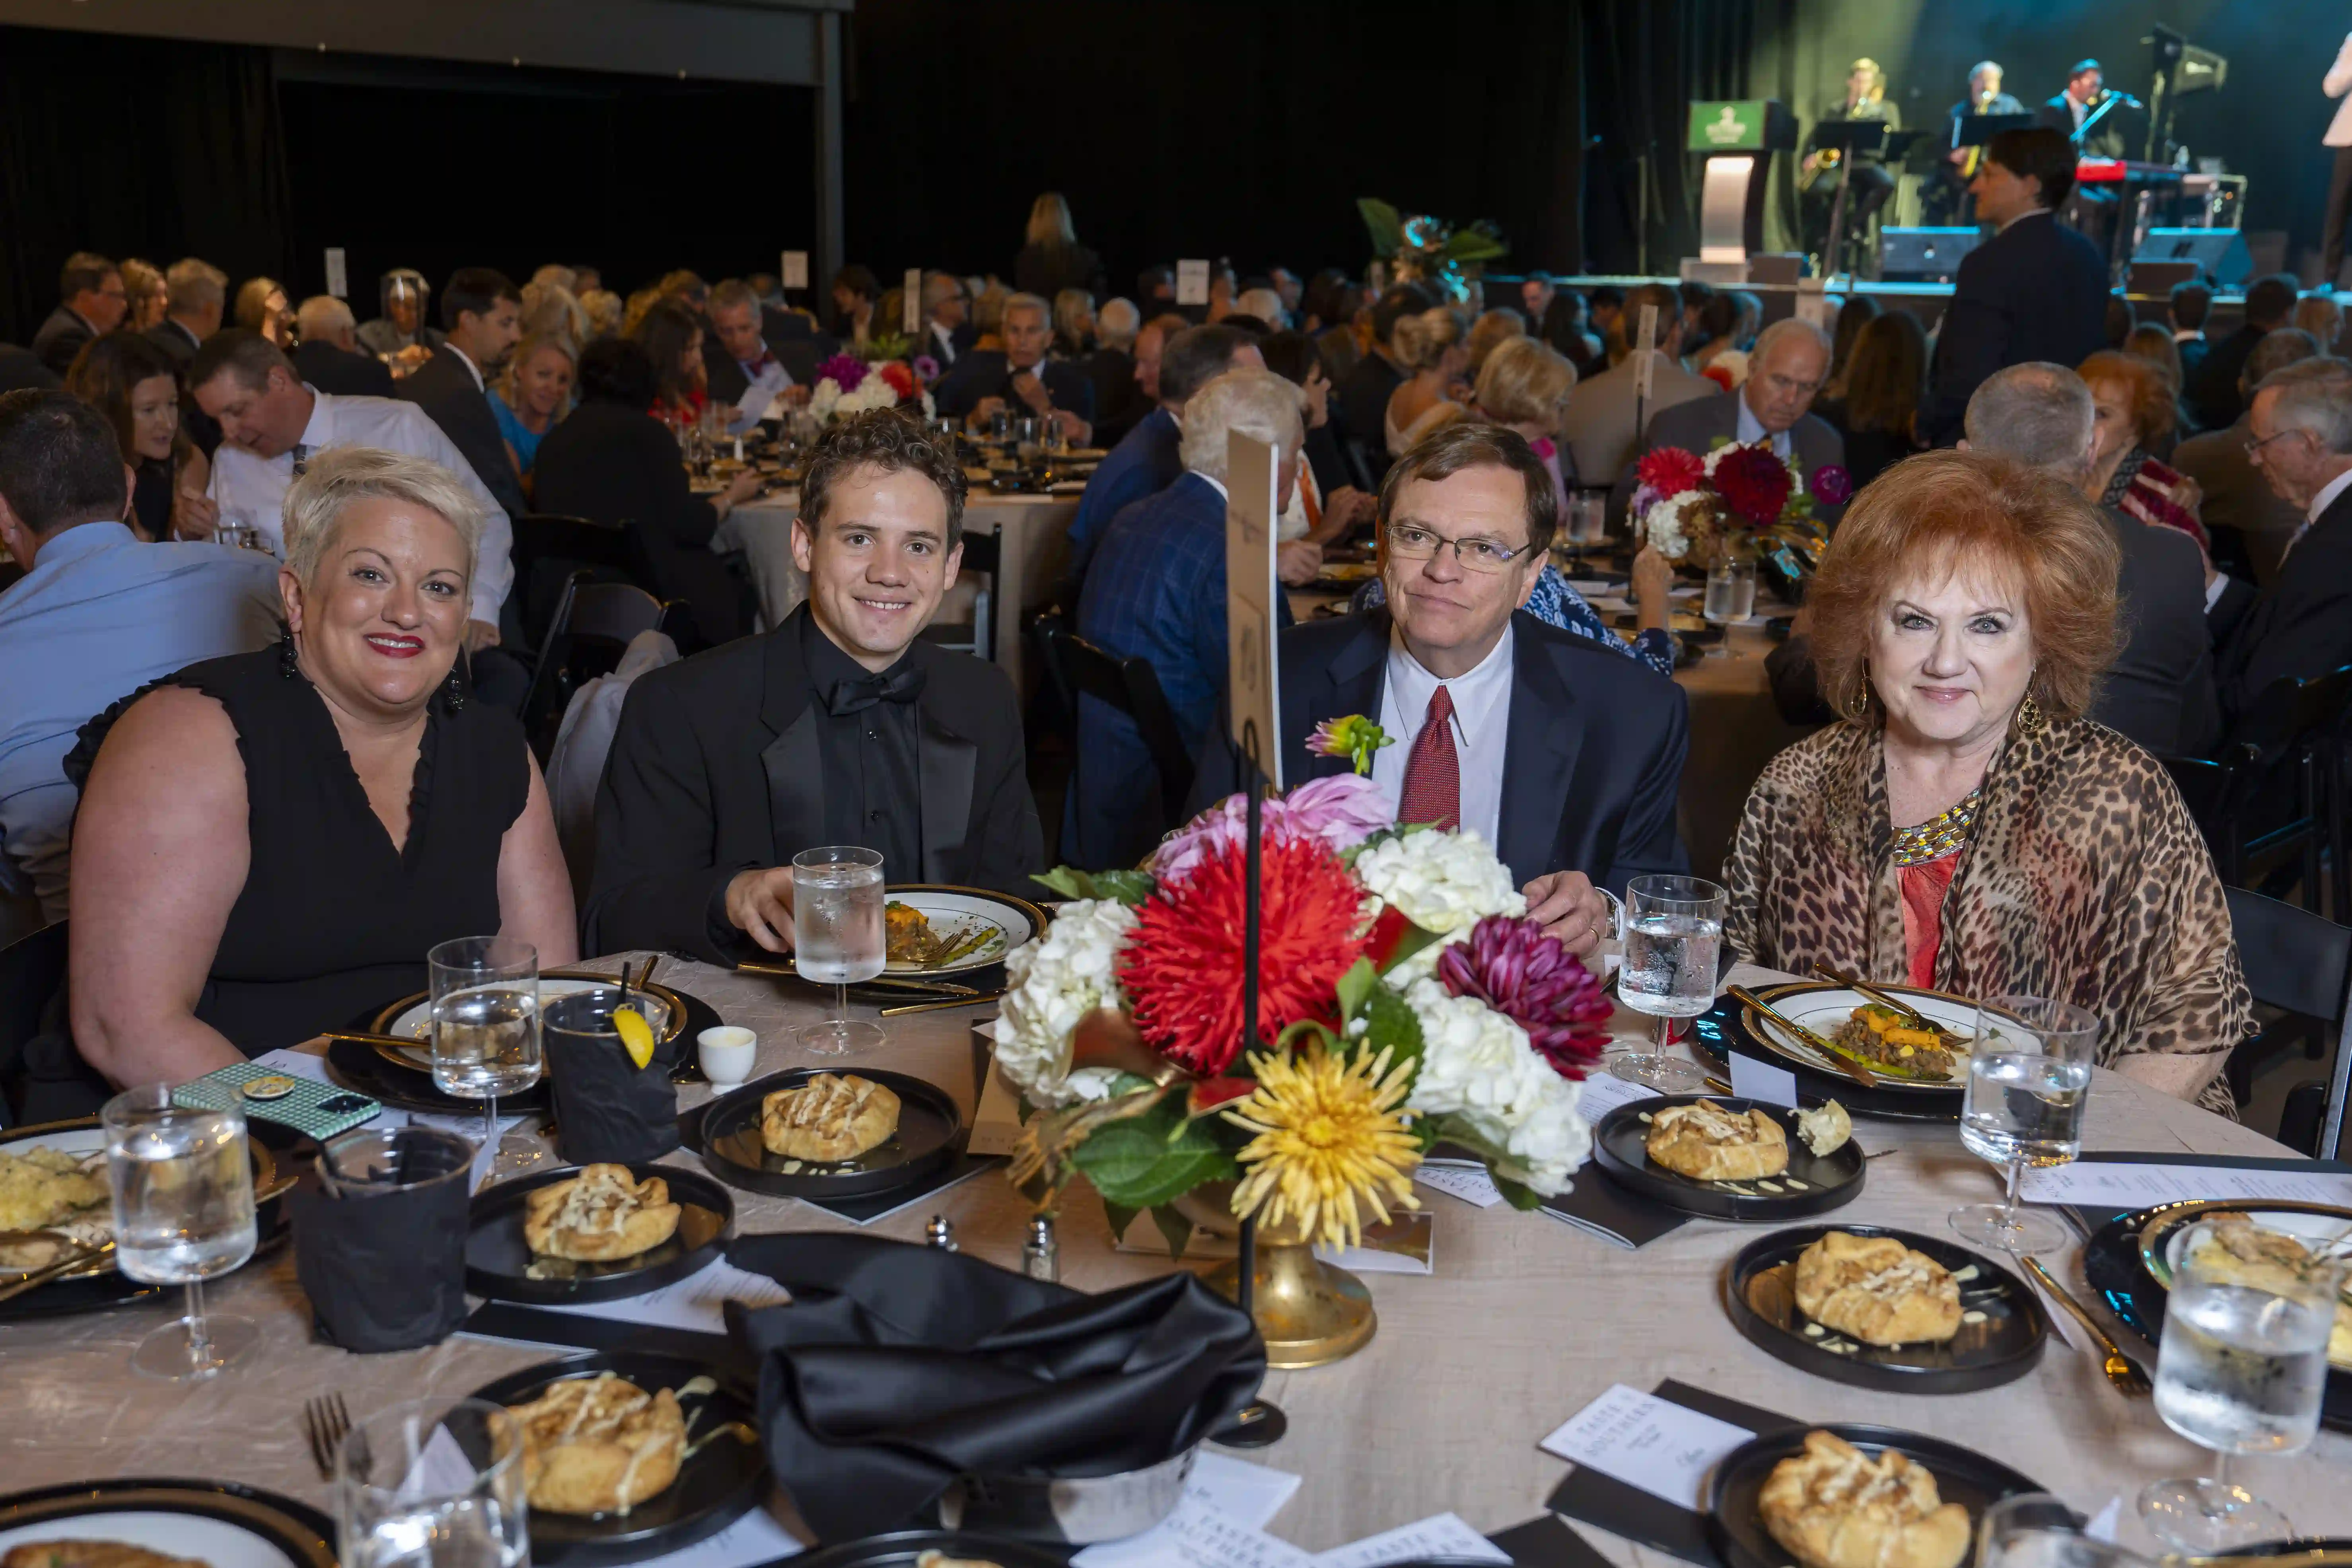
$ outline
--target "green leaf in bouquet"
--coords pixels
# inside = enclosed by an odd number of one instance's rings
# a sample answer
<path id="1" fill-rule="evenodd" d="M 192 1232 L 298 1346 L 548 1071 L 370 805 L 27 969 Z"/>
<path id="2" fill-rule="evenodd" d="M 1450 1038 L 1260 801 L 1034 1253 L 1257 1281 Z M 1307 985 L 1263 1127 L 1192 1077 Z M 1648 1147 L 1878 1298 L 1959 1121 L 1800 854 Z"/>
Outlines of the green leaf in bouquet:
<path id="1" fill-rule="evenodd" d="M 1361 1016 L 1365 1026 L 1362 1035 L 1352 1037 L 1349 1045 L 1350 1052 L 1376 1058 L 1382 1049 L 1388 1049 L 1391 1067 L 1408 1060 L 1419 1064 L 1425 1044 L 1417 1016 L 1402 995 L 1387 986 L 1376 985 L 1366 999 Z"/>
<path id="2" fill-rule="evenodd" d="M 1066 899 L 1109 900 L 1133 908 L 1149 899 L 1156 888 L 1156 880 L 1150 873 L 1132 870 L 1087 871 L 1063 865 L 1045 873 L 1033 875 L 1034 879 Z"/>
<path id="3" fill-rule="evenodd" d="M 1407 959 L 1443 940 L 1439 935 L 1409 921 L 1397 939 L 1382 973 L 1393 970 Z"/>
<path id="4" fill-rule="evenodd" d="M 1489 1173 L 1497 1190 L 1515 1209 L 1525 1212 L 1539 1208 L 1543 1200 L 1539 1195 L 1523 1183 L 1498 1174 L 1490 1170 Z"/>
<path id="5" fill-rule="evenodd" d="M 1181 1262 L 1186 1251 L 1194 1230 L 1193 1223 L 1171 1205 L 1160 1205 L 1150 1210 L 1151 1216 L 1170 1246 L 1171 1257 Z"/>
<path id="6" fill-rule="evenodd" d="M 1402 219 L 1394 205 L 1383 200 L 1366 197 L 1358 199 L 1359 212 L 1365 223 L 1371 249 L 1376 257 L 1393 258 L 1402 247 Z"/>
<path id="7" fill-rule="evenodd" d="M 1145 1113 L 1101 1126 L 1071 1152 L 1071 1163 L 1087 1175 L 1106 1202 L 1138 1210 L 1167 1203 L 1204 1182 L 1237 1178 L 1238 1166 L 1224 1139 L 1225 1125 L 1213 1119 L 1191 1120 L 1183 1114 L 1183 1093 L 1180 1089 L 1163 1097 Z"/>
<path id="8" fill-rule="evenodd" d="M 1360 958 L 1337 981 L 1336 993 L 1343 1021 L 1352 1021 L 1360 1013 L 1370 994 L 1378 988 L 1377 972 L 1370 958 Z"/>
<path id="9" fill-rule="evenodd" d="M 1105 1200 L 1105 1210 L 1109 1225 L 1114 1246 L 1122 1238 L 1140 1210 L 1114 1204 Z"/>

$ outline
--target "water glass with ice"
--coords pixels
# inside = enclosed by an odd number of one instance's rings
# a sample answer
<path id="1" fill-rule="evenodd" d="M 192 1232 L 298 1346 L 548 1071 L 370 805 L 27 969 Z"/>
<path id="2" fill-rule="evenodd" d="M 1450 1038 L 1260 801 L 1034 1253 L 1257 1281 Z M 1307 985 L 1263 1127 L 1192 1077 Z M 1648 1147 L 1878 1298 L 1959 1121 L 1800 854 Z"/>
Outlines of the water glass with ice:
<path id="1" fill-rule="evenodd" d="M 2228 1233 L 2210 1220 L 2190 1226 L 2172 1244 L 2171 1278 L 2155 1377 L 2154 1404 L 2168 1427 L 2216 1455 L 2211 1477 L 2160 1480 L 2141 1491 L 2139 1515 L 2154 1536 L 2185 1554 L 2214 1555 L 2296 1533 L 2281 1510 L 2228 1479 L 2232 1455 L 2294 1455 L 2309 1446 L 2319 1424 L 2343 1259 L 2284 1236 L 2268 1237 L 2269 1246 L 2251 1245 L 2248 1232 Z"/>
<path id="2" fill-rule="evenodd" d="M 1973 1154 L 2007 1170 L 2004 1203 L 1964 1205 L 1948 1215 L 1951 1228 L 1969 1242 L 2021 1253 L 2061 1247 L 2066 1234 L 2049 1215 L 2020 1209 L 2017 1186 L 2024 1167 L 2063 1164 L 2077 1157 L 2100 1028 L 2096 1016 L 2072 1004 L 2026 995 L 1995 994 L 1980 1001 L 1965 1058 L 1968 1075 L 1960 1127 L 1962 1143 Z"/>
<path id="3" fill-rule="evenodd" d="M 884 1037 L 878 1025 L 849 1020 L 846 986 L 879 976 L 886 964 L 884 867 L 879 852 L 859 847 L 837 846 L 805 849 L 793 858 L 794 963 L 801 978 L 835 987 L 834 1017 L 823 1023 L 805 1026 L 795 1035 L 800 1047 L 814 1054 L 832 1056 L 878 1047 Z"/>
<path id="4" fill-rule="evenodd" d="M 1704 616 L 1709 624 L 1720 626 L 1748 618 L 1753 613 L 1756 592 L 1756 566 L 1752 561 L 1727 556 L 1717 559 L 1708 569 L 1703 605 Z"/>
<path id="5" fill-rule="evenodd" d="M 119 1271 L 134 1280 L 184 1286 L 184 1316 L 146 1335 L 133 1352 L 132 1366 L 142 1373 L 173 1381 L 212 1377 L 249 1352 L 258 1337 L 255 1323 L 244 1318 L 206 1316 L 202 1282 L 226 1274 L 251 1258 L 258 1236 L 245 1119 L 237 1110 L 176 1106 L 168 1085 L 152 1084 L 127 1089 L 101 1110 Z"/>
<path id="6" fill-rule="evenodd" d="M 521 1424 L 504 1407 L 479 1400 L 424 1398 L 395 1405 L 352 1426 L 337 1451 L 335 1493 L 340 1560 L 344 1568 L 528 1568 L 530 1558 Z"/>
<path id="7" fill-rule="evenodd" d="M 447 1095 L 484 1101 L 484 1144 L 499 1148 L 494 1167 L 500 1174 L 523 1167 L 538 1158 L 536 1146 L 518 1138 L 511 1152 L 501 1143 L 498 1125 L 497 1099 L 526 1090 L 539 1080 L 542 1068 L 538 958 L 535 947 L 512 937 L 496 936 L 457 939 L 436 945 L 428 953 L 432 1075 L 436 1087 Z"/>
<path id="8" fill-rule="evenodd" d="M 1694 1062 L 1669 1055 L 1669 1019 L 1696 1017 L 1714 1005 L 1728 893 L 1717 884 L 1692 877 L 1656 875 L 1632 879 L 1622 909 L 1622 959 L 1617 991 L 1625 1006 L 1653 1017 L 1652 1049 L 1614 1052 L 1607 1062 L 1613 1076 L 1670 1092 L 1691 1092 L 1705 1088 L 1705 1075 Z"/>

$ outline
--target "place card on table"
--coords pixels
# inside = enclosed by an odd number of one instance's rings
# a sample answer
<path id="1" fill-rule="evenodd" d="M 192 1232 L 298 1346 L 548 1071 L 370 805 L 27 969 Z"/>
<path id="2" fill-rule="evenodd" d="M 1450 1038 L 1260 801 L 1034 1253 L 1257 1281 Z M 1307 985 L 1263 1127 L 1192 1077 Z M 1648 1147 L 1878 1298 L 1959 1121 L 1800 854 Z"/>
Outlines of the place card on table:
<path id="1" fill-rule="evenodd" d="M 1202 1449 L 1198 1453 L 1176 1509 L 1157 1526 L 1127 1539 L 1088 1546 L 1070 1560 L 1078 1568 L 1313 1568 L 1314 1557 L 1265 1533 L 1265 1528 L 1300 1486 L 1300 1477 Z"/>
<path id="2" fill-rule="evenodd" d="M 782 252 L 780 268 L 782 287 L 787 289 L 806 289 L 809 286 L 809 255 L 807 251 L 787 249 Z"/>
<path id="3" fill-rule="evenodd" d="M 1577 1466 L 1546 1500 L 1551 1510 L 1689 1562 L 1714 1567 L 1718 1562 L 1706 1536 L 1703 1486 L 1713 1466 L 1752 1435 L 1801 1426 L 1787 1415 L 1741 1404 L 1667 1378 L 1649 1396 L 1618 1384 L 1542 1441 L 1546 1450 L 1575 1461 Z"/>
<path id="4" fill-rule="evenodd" d="M 1748 1055 L 1735 1048 L 1728 1052 L 1729 1076 L 1735 1096 L 1793 1109 L 1799 1105 L 1797 1079 L 1792 1071 Z"/>
<path id="5" fill-rule="evenodd" d="M 458 1330 L 467 1336 L 587 1350 L 667 1349 L 692 1356 L 712 1355 L 712 1342 L 726 1343 L 725 1303 L 732 1300 L 754 1309 L 782 1304 L 792 1299 L 785 1289 L 769 1277 L 744 1270 L 720 1258 L 682 1280 L 640 1295 L 602 1302 L 571 1305 L 484 1302 Z"/>
<path id="6" fill-rule="evenodd" d="M 2028 1169 L 2021 1178 L 2020 1194 L 2023 1202 L 2123 1212 L 2174 1202 L 2209 1200 L 2268 1200 L 2352 1205 L 2352 1163 L 2310 1160 L 2111 1151 L 2086 1154 L 2064 1165 Z"/>
<path id="7" fill-rule="evenodd" d="M 1412 1173 L 1414 1181 L 1483 1209 L 1492 1207 L 1505 1200 L 1486 1167 L 1475 1161 L 1424 1159 Z"/>
<path id="8" fill-rule="evenodd" d="M 1512 1564 L 1513 1557 L 1450 1511 L 1315 1554 L 1314 1568 L 1380 1568 L 1390 1563 L 1433 1558 L 1444 1558 Z"/>

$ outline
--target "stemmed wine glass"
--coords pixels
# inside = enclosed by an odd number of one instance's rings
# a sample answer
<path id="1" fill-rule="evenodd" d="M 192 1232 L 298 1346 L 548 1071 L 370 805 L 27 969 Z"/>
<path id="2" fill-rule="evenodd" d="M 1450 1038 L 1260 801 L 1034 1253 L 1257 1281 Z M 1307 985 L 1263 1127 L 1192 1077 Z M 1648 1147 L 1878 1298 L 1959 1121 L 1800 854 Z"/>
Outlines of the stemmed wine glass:
<path id="1" fill-rule="evenodd" d="M 131 1088 L 107 1102 L 101 1112 L 112 1206 L 116 1268 L 128 1278 L 151 1283 L 184 1285 L 185 1316 L 146 1335 L 133 1352 L 131 1365 L 142 1373 L 174 1382 L 212 1377 L 250 1352 L 258 1338 L 256 1324 L 244 1317 L 207 1317 L 201 1283 L 232 1271 L 252 1258 L 257 1237 L 251 1163 L 244 1119 L 237 1110 L 176 1106 L 169 1086 L 158 1083 Z"/>
<path id="2" fill-rule="evenodd" d="M 2229 1479 L 2229 1459 L 2238 1454 L 2287 1455 L 2302 1451 L 2315 1436 L 2328 1369 L 2327 1353 L 2343 1264 L 2338 1258 L 2306 1251 L 2299 1261 L 2291 1254 L 2250 1267 L 2223 1242 L 2219 1226 L 2207 1221 L 2189 1227 L 2176 1242 L 2155 1380 L 2154 1403 L 2167 1426 L 2216 1455 L 2211 1477 L 2158 1480 L 2141 1491 L 2137 1510 L 2152 1534 L 2185 1554 L 2211 1555 L 2294 1534 L 2281 1510 Z"/>
<path id="3" fill-rule="evenodd" d="M 2004 1203 L 1964 1205 L 1947 1216 L 1953 1230 L 1969 1242 L 2022 1254 L 2063 1247 L 2066 1234 L 2052 1217 L 2019 1207 L 2018 1188 L 2022 1168 L 2068 1163 L 2080 1153 L 2083 1124 L 2100 1026 L 2095 1015 L 2072 1004 L 2012 994 L 1985 997 L 1978 1005 L 1960 1129 L 1962 1142 L 1974 1155 L 2007 1168 Z"/>
<path id="4" fill-rule="evenodd" d="M 1631 1009 L 1652 1016 L 1652 1050 L 1614 1052 L 1607 1060 L 1612 1076 L 1671 1093 L 1695 1092 L 1705 1088 L 1705 1075 L 1694 1062 L 1669 1054 L 1668 1018 L 1698 1016 L 1714 1004 L 1728 893 L 1718 885 L 1690 876 L 1651 875 L 1634 878 L 1628 884 L 1623 908 L 1623 956 L 1618 982 L 1618 997 Z"/>
<path id="5" fill-rule="evenodd" d="M 502 1175 L 526 1167 L 541 1157 L 540 1149 L 527 1139 L 514 1139 L 510 1150 L 500 1136 L 497 1108 L 498 1097 L 523 1092 L 539 1080 L 542 1068 L 538 958 L 535 947 L 514 937 L 467 937 L 439 943 L 429 951 L 432 1076 L 436 1088 L 454 1097 L 480 1099 L 484 1103 L 483 1146 L 496 1150 L 491 1173 Z"/>
<path id="6" fill-rule="evenodd" d="M 879 1026 L 848 1018 L 847 985 L 879 976 L 886 965 L 883 858 L 877 850 L 836 845 L 804 850 L 793 858 L 794 963 L 802 979 L 835 987 L 834 1016 L 826 1022 L 802 1027 L 795 1036 L 802 1047 L 814 1054 L 832 1056 L 877 1047 L 885 1037 Z"/>

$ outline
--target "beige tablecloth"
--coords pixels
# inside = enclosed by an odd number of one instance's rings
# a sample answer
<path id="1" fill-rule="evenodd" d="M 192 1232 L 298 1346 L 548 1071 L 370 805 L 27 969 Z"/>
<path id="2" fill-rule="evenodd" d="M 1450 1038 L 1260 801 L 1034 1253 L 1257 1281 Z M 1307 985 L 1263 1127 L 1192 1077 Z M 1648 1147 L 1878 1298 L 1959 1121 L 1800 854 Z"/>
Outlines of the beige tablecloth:
<path id="1" fill-rule="evenodd" d="M 968 533 L 1003 528 L 1001 565 L 992 587 L 996 598 L 993 661 L 1007 668 L 1024 695 L 1031 688 L 1021 613 L 1045 607 L 1058 586 L 1066 559 L 1066 531 L 1076 512 L 1077 496 L 1000 496 L 982 492 L 970 497 L 963 522 Z M 745 553 L 761 606 L 761 630 L 778 625 L 807 596 L 806 576 L 793 562 L 790 528 L 798 510 L 798 490 L 788 489 L 732 510 L 713 539 L 713 550 Z M 967 576 L 943 601 L 936 625 L 971 625 L 974 580 Z"/>
<path id="2" fill-rule="evenodd" d="M 2149 1479 L 2196 1472 L 2204 1456 L 2164 1427 L 2147 1401 L 2126 1402 L 2105 1384 L 2095 1360 L 2056 1342 L 2027 1378 L 1983 1394 L 1940 1397 L 1863 1392 L 1815 1378 L 1770 1358 L 1738 1336 L 1719 1302 L 1723 1269 L 1759 1228 L 1700 1220 L 1630 1254 L 1541 1215 L 1482 1209 L 1422 1188 L 1435 1218 L 1434 1276 L 1367 1275 L 1381 1326 L 1366 1350 L 1336 1367 L 1270 1375 L 1265 1391 L 1290 1416 L 1288 1437 L 1250 1458 L 1305 1478 L 1272 1531 L 1304 1548 L 1321 1549 L 1450 1509 L 1486 1532 L 1534 1517 L 1569 1467 L 1538 1449 L 1541 1436 L 1616 1382 L 1646 1389 L 1666 1375 L 1805 1419 L 1877 1422 L 1925 1432 L 1995 1455 L 2088 1511 L 2124 1498 L 2123 1541 L 2146 1548 L 2129 1500 Z M 125 1365 L 129 1347 L 167 1314 L 154 1305 L 0 1329 L 0 1490 L 107 1477 L 200 1475 L 255 1483 L 330 1507 L 297 1425 L 305 1396 L 340 1387 L 356 1415 L 425 1392 L 463 1393 L 556 1352 L 459 1337 L 423 1352 L 359 1358 L 313 1344 L 289 1259 L 280 1254 L 213 1289 L 215 1308 L 259 1319 L 267 1346 L 261 1359 L 207 1384 L 178 1387 L 136 1378 Z M 1865 1149 L 1896 1151 L 1871 1163 L 1866 1188 L 1842 1216 L 1940 1235 L 1949 1207 L 1999 1195 L 1994 1172 L 1962 1151 L 1950 1126 L 1864 1121 L 1857 1131 Z M 2286 1151 L 2244 1129 L 2102 1070 L 2095 1079 L 2085 1136 L 2088 1147 L 2279 1155 Z M 2302 1532 L 2352 1535 L 2351 1437 L 2325 1432 L 2303 1457 L 2246 1462 L 2242 1479 L 2284 1508 Z M 797 1065 L 787 1028 L 823 1015 L 815 991 L 674 962 L 662 977 L 761 1033 L 761 1070 Z M 872 1226 L 875 1234 L 918 1241 L 931 1213 L 951 1216 L 965 1251 L 1016 1268 L 1026 1209 L 995 1170 Z M 896 1019 L 877 1064 L 920 1075 L 975 1104 L 974 1014 L 945 1012 Z M 1091 1291 L 1150 1276 L 1169 1263 L 1111 1249 L 1098 1202 L 1082 1191 L 1066 1203 L 1060 1228 L 1065 1281 Z M 791 1200 L 737 1194 L 742 1232 L 847 1228 L 845 1221 Z M 1580 1525 L 1618 1563 L 1673 1561 Z M 2050 1260 L 2061 1277 L 2080 1283 L 2072 1256 Z M 1621 1013 L 1619 1033 L 1637 1034 L 1644 1021 Z"/>

